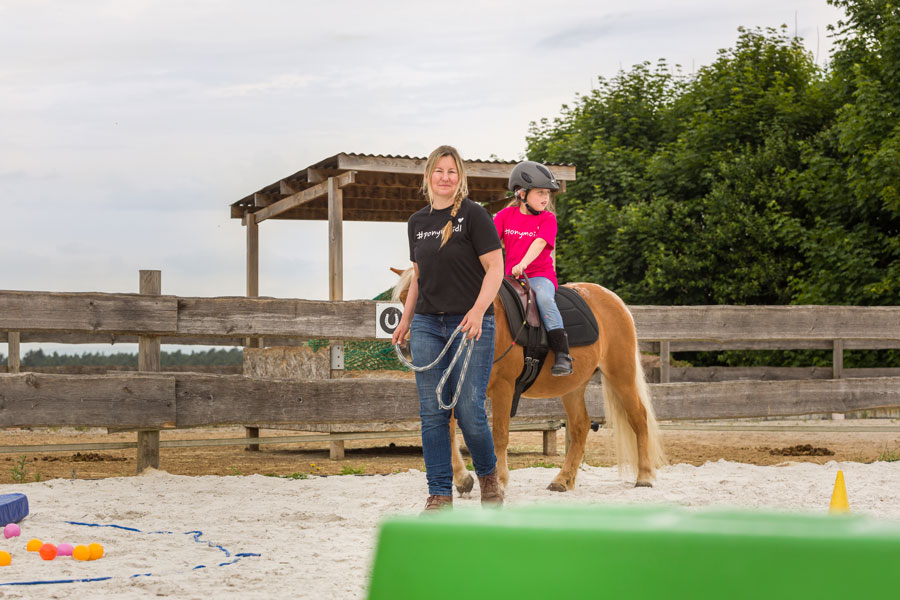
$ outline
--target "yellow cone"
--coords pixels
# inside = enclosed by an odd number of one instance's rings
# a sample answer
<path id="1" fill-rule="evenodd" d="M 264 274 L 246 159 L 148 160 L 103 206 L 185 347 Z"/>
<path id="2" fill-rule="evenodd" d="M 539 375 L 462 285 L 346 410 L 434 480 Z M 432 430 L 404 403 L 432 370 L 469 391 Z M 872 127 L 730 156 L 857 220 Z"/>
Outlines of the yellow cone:
<path id="1" fill-rule="evenodd" d="M 830 504 L 829 513 L 832 514 L 842 514 L 850 512 L 849 503 L 846 490 L 843 473 L 840 469 L 837 473 L 834 489 Z"/>

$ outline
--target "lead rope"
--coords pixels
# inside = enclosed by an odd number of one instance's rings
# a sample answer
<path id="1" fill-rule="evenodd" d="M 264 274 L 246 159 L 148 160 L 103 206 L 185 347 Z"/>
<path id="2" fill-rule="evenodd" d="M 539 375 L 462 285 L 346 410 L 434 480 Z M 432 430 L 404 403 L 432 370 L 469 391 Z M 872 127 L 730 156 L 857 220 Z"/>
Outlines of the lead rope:
<path id="1" fill-rule="evenodd" d="M 465 377 L 472 352 L 474 348 L 475 340 L 463 337 L 449 365 L 443 374 L 436 388 L 437 399 L 439 408 L 445 410 L 452 410 L 457 403 Z M 467 354 L 463 362 L 457 389 L 450 404 L 446 405 L 442 402 L 441 391 L 449 376 L 452 369 L 458 360 L 466 346 L 468 346 Z M 429 365 L 417 367 L 403 355 L 399 343 L 394 344 L 395 351 L 400 361 L 407 367 L 416 372 L 421 372 L 431 369 L 442 359 L 449 349 L 454 339 L 461 331 L 461 326 L 458 326 L 451 335 L 443 349 L 434 361 Z"/>

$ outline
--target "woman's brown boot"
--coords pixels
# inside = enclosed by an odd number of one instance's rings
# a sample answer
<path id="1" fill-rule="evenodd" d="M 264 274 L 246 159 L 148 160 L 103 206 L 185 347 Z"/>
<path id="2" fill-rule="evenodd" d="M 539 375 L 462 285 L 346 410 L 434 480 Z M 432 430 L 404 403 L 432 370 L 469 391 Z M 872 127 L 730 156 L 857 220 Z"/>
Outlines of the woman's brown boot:
<path id="1" fill-rule="evenodd" d="M 481 491 L 481 502 L 483 506 L 494 506 L 498 507 L 503 505 L 504 499 L 504 493 L 495 469 L 491 474 L 478 477 Z"/>
<path id="2" fill-rule="evenodd" d="M 438 511 L 445 509 L 452 509 L 453 500 L 452 495 L 448 496 L 440 495 L 430 495 L 427 499 L 425 507 L 423 512 Z"/>

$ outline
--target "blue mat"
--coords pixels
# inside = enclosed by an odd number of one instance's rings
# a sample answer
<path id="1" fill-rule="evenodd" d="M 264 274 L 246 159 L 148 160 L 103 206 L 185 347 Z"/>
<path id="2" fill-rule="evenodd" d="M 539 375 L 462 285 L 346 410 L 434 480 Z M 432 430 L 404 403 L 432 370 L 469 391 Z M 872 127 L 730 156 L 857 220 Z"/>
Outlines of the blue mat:
<path id="1" fill-rule="evenodd" d="M 0 528 L 10 523 L 17 523 L 27 516 L 29 512 L 27 497 L 23 494 L 19 493 L 14 493 L 10 494 L 4 494 L 0 495 Z"/>

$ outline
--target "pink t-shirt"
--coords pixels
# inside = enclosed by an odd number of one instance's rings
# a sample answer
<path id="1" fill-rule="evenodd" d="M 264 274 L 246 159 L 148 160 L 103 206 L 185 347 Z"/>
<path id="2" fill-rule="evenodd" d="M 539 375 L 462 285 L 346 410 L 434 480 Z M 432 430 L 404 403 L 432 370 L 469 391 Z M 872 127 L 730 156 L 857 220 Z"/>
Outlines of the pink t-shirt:
<path id="1" fill-rule="evenodd" d="M 510 206 L 499 211 L 494 219 L 498 234 L 505 247 L 505 275 L 511 275 L 512 268 L 523 259 L 532 243 L 537 237 L 548 242 L 537 257 L 525 268 L 525 274 L 529 277 L 546 277 L 558 288 L 558 284 L 552 260 L 551 252 L 555 246 L 555 240 L 557 232 L 557 222 L 554 214 L 546 210 L 537 215 L 521 213 L 518 206 Z"/>

